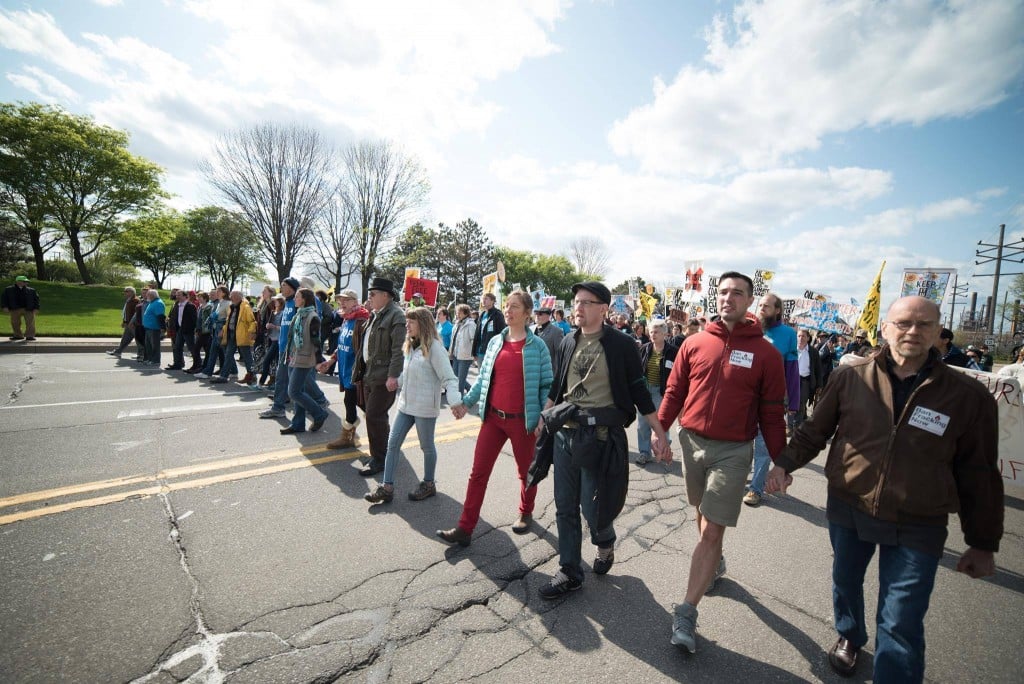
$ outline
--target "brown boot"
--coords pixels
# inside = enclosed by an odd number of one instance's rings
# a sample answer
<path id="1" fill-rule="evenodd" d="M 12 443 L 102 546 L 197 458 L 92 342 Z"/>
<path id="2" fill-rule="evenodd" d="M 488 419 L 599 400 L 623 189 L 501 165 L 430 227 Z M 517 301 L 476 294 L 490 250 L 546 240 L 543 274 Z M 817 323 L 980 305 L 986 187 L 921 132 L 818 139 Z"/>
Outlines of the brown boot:
<path id="1" fill-rule="evenodd" d="M 358 418 L 356 423 L 350 423 L 344 420 L 342 423 L 343 427 L 339 438 L 326 444 L 327 448 L 334 449 L 341 449 L 350 448 L 358 446 L 359 441 L 356 429 L 358 422 Z"/>
<path id="2" fill-rule="evenodd" d="M 239 379 L 238 384 L 247 386 L 255 382 L 255 377 L 251 372 L 247 372 L 245 376 L 240 380 Z"/>

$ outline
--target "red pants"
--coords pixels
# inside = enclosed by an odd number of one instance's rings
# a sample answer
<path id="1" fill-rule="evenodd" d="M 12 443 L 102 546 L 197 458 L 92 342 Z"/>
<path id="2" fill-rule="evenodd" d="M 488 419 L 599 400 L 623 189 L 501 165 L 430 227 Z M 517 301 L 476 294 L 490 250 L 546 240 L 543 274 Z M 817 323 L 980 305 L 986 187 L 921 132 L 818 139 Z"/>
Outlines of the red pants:
<path id="1" fill-rule="evenodd" d="M 520 483 L 520 514 L 532 514 L 537 491 L 536 487 L 526 489 L 525 484 L 529 467 L 533 458 L 536 437 L 533 432 L 525 432 L 524 418 L 502 419 L 491 412 L 486 416 L 477 439 L 472 470 L 469 478 L 463 511 L 458 527 L 471 534 L 479 520 L 481 509 L 490 475 L 500 452 L 506 441 L 511 441 Z"/>

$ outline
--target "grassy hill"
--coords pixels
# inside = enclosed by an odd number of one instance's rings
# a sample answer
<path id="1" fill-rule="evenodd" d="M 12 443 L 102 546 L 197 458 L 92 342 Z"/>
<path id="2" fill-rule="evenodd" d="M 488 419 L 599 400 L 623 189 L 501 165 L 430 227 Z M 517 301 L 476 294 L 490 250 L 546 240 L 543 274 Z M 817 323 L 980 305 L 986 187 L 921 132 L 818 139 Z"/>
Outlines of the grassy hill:
<path id="1" fill-rule="evenodd" d="M 67 283 L 41 282 L 31 281 L 29 285 L 37 290 L 40 298 L 41 309 L 36 316 L 36 336 L 91 337 L 109 337 L 120 336 L 122 331 L 120 325 L 123 302 L 123 287 L 117 286 L 93 285 L 86 286 Z M 0 316 L 0 336 L 5 338 L 12 334 L 9 314 L 3 312 Z M 167 291 L 160 291 L 165 303 L 169 301 Z M 14 283 L 11 281 L 0 284 L 4 288 Z"/>

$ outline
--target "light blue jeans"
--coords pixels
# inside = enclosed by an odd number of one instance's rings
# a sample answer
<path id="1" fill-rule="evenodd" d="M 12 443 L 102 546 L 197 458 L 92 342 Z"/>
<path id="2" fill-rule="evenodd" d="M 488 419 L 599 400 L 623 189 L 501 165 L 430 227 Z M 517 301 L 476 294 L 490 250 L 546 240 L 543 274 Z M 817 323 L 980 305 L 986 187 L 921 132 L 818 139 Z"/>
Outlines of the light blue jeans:
<path id="1" fill-rule="evenodd" d="M 753 475 L 748 490 L 754 492 L 760 496 L 763 496 L 767 475 L 772 462 L 761 432 L 759 429 L 754 442 Z"/>
<path id="2" fill-rule="evenodd" d="M 424 459 L 424 471 L 423 482 L 434 482 L 437 454 L 434 437 L 436 418 L 416 417 L 397 411 L 389 435 L 382 483 L 389 485 L 394 485 L 394 471 L 400 456 L 401 448 L 406 437 L 411 428 L 415 425 L 420 446 Z"/>
<path id="3" fill-rule="evenodd" d="M 460 393 L 465 394 L 471 387 L 467 380 L 468 373 L 473 360 L 463 360 L 453 359 L 452 364 L 458 380 L 458 385 Z"/>
<path id="4" fill-rule="evenodd" d="M 638 451 L 641 453 L 651 454 L 651 436 L 652 430 L 646 418 L 637 412 L 637 431 Z M 663 398 L 659 386 L 649 386 L 648 390 L 653 401 L 656 414 L 660 406 Z M 667 430 L 666 435 L 671 445 L 671 438 Z"/>

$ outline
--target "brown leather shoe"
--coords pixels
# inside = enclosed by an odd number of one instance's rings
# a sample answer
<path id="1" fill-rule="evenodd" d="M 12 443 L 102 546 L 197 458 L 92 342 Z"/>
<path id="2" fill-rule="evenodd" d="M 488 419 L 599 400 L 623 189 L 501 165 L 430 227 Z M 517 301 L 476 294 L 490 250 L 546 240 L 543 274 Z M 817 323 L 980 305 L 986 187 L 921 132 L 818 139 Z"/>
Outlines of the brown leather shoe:
<path id="1" fill-rule="evenodd" d="M 516 534 L 524 534 L 528 532 L 532 521 L 532 516 L 529 514 L 520 514 L 519 518 L 512 526 L 512 531 Z"/>
<path id="2" fill-rule="evenodd" d="M 841 676 L 848 677 L 852 675 L 856 668 L 859 653 L 860 649 L 853 647 L 847 638 L 839 637 L 839 638 L 828 654 L 828 661 L 833 670 Z"/>
<path id="3" fill-rule="evenodd" d="M 457 526 L 449 530 L 437 530 L 436 535 L 448 543 L 453 544 L 457 543 L 461 546 L 466 547 L 470 545 L 471 541 L 471 535 Z"/>

